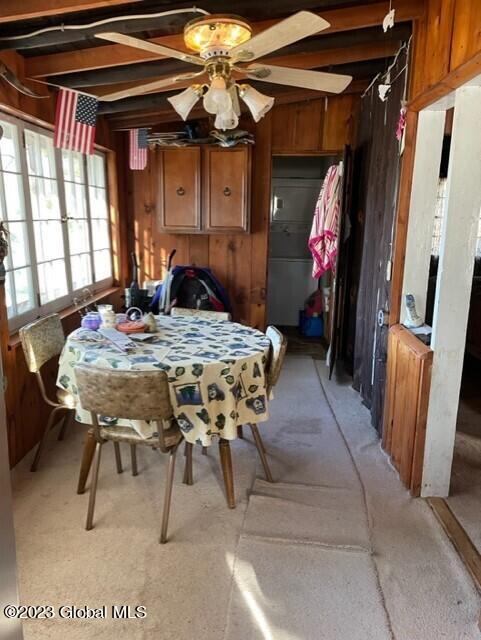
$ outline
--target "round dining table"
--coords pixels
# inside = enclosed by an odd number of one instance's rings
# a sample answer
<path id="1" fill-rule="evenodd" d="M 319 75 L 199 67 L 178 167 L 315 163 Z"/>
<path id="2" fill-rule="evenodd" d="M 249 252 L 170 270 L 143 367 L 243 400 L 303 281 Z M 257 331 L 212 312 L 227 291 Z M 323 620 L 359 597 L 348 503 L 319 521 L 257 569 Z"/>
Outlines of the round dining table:
<path id="1" fill-rule="evenodd" d="M 158 369 L 167 372 L 173 414 L 187 442 L 208 447 L 215 438 L 219 441 L 228 501 L 233 501 L 233 485 L 232 472 L 229 441 L 238 437 L 238 427 L 248 423 L 265 421 L 268 417 L 266 390 L 266 368 L 270 346 L 270 340 L 260 331 L 237 323 L 192 316 L 157 316 L 156 331 L 151 334 L 129 334 L 135 347 L 123 352 L 108 338 L 96 331 L 77 329 L 68 336 L 59 361 L 57 385 L 77 398 L 74 368 L 78 363 L 115 370 L 145 371 Z M 153 437 L 154 427 L 147 422 L 126 420 L 119 416 L 98 416 L 101 426 L 115 425 L 132 427 L 144 439 Z M 91 430 L 86 442 L 77 492 L 83 493 L 93 455 L 94 442 Z M 76 421 L 91 425 L 91 415 L 76 400 Z"/>

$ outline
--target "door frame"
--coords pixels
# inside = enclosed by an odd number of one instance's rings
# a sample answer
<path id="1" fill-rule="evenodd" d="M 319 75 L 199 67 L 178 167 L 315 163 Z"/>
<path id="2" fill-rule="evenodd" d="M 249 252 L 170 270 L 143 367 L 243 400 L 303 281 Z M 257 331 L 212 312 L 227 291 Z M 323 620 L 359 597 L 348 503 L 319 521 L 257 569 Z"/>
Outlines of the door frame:
<path id="1" fill-rule="evenodd" d="M 446 110 L 456 107 L 448 179 L 450 186 L 442 235 L 432 339 L 433 365 L 426 426 L 425 454 L 422 463 L 422 477 L 421 496 L 426 497 L 447 497 L 449 490 L 459 398 L 472 277 L 468 263 L 474 264 L 476 240 L 473 230 L 477 224 L 481 202 L 481 144 L 472 133 L 481 103 L 481 76 L 476 62 L 471 62 L 445 77 L 442 82 L 421 95 L 409 105 L 405 151 L 402 172 L 394 255 L 390 326 L 397 324 L 401 321 L 401 302 L 403 294 L 413 292 L 419 300 L 419 310 L 424 313 L 430 255 L 419 258 L 419 246 L 429 251 L 432 231 Z"/>

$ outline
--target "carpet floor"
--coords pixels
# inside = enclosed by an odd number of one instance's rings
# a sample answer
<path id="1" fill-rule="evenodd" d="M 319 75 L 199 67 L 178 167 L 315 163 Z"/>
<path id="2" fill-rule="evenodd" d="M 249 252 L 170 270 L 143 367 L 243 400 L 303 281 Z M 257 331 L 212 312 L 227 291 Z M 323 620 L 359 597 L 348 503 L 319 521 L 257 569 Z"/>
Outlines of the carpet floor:
<path id="1" fill-rule="evenodd" d="M 53 432 L 38 473 L 29 473 L 30 455 L 13 471 L 15 520 L 21 597 L 22 603 L 83 606 L 144 605 L 148 616 L 136 619 L 77 620 L 59 619 L 26 622 L 25 640 L 86 640 L 242 640 L 425 640 L 479 638 L 477 627 L 480 602 L 472 582 L 427 505 L 421 500 L 414 500 L 405 492 L 383 453 L 360 398 L 345 381 L 327 381 L 325 363 L 305 356 L 288 356 L 272 403 L 270 420 L 261 427 L 276 484 L 265 483 L 251 438 L 232 443 L 236 489 L 237 509 L 227 510 L 216 446 L 205 456 L 194 450 L 194 486 L 182 485 L 183 457 L 178 456 L 168 544 L 158 545 L 165 459 L 150 450 L 139 451 L 139 476 L 131 477 L 125 449 L 125 473 L 116 474 L 113 447 L 106 445 L 100 475 L 94 530 L 84 531 L 88 494 L 76 495 L 75 490 L 84 432 L 81 426 L 72 424 L 63 442 L 56 442 Z"/>

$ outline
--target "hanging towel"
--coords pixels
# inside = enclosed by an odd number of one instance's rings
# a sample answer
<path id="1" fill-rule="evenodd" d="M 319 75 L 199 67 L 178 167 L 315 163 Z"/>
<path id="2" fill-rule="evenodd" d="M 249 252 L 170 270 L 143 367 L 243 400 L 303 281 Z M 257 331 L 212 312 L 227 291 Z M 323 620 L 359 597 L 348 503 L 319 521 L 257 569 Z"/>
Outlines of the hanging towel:
<path id="1" fill-rule="evenodd" d="M 319 195 L 315 210 L 312 228 L 308 244 L 313 257 L 313 267 L 312 276 L 317 279 L 330 269 L 335 271 L 336 258 L 338 247 L 338 232 L 339 224 L 341 180 L 342 172 L 341 165 L 333 165 L 328 170 Z"/>

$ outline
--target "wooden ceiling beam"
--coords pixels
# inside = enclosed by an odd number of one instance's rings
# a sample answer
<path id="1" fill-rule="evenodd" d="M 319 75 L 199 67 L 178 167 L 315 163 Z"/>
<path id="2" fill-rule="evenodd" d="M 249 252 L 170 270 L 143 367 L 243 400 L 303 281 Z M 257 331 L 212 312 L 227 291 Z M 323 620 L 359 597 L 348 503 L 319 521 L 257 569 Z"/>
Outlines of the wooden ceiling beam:
<path id="1" fill-rule="evenodd" d="M 29 77 L 42 77 L 82 71 L 89 69 L 99 69 L 160 59 L 160 56 L 144 51 L 121 45 L 106 45 L 104 46 L 33 57 L 26 59 L 26 72 Z M 321 16 L 329 22 L 331 26 L 319 35 L 352 30 L 376 26 L 380 26 L 389 8 L 389 2 L 378 2 L 378 3 L 340 9 L 335 9 L 318 12 Z M 424 12 L 424 4 L 418 0 L 396 0 L 396 18 L 397 22 L 411 21 L 422 16 Z M 149 39 L 156 43 L 186 51 L 182 34 L 176 34 Z M 264 20 L 252 24 L 254 33 L 258 33 L 280 21 L 278 20 Z"/>
<path id="2" fill-rule="evenodd" d="M 51 16 L 59 16 L 64 14 L 87 10 L 93 10 L 105 7 L 112 7 L 118 5 L 122 5 L 133 2 L 140 2 L 140 0 L 37 0 L 2 0 L 0 8 L 0 23 L 11 22 Z"/>
<path id="3" fill-rule="evenodd" d="M 349 63 L 387 58 L 393 56 L 397 51 L 399 43 L 395 41 L 378 42 L 362 44 L 349 48 L 341 48 L 289 55 L 270 58 L 267 63 L 299 69 L 314 69 Z M 145 79 L 142 83 L 136 82 L 128 82 L 111 85 L 90 87 L 84 88 L 85 92 L 101 97 L 118 91 L 122 91 L 144 84 L 149 81 Z M 190 80 L 156 90 L 154 93 L 158 93 L 184 89 L 194 82 Z M 237 79 L 246 78 L 239 74 L 235 74 Z M 169 72 L 165 77 L 173 75 Z M 160 79 L 165 76 L 160 76 L 155 79 Z"/>

